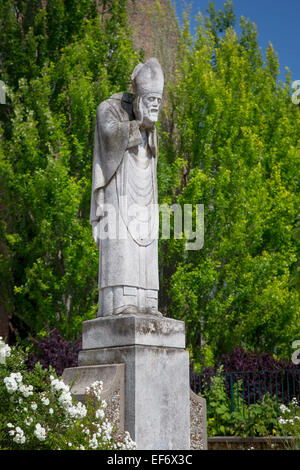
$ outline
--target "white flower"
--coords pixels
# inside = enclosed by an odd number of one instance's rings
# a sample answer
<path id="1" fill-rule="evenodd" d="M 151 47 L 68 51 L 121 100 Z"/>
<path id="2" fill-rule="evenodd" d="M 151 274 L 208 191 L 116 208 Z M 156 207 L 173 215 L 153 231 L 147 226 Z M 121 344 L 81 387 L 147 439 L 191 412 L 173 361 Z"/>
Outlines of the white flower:
<path id="1" fill-rule="evenodd" d="M 59 397 L 58 400 L 63 406 L 68 407 L 72 406 L 72 397 L 70 392 L 68 391 L 63 391 Z"/>
<path id="2" fill-rule="evenodd" d="M 69 406 L 66 410 L 66 411 L 69 415 L 71 418 L 80 419 L 84 418 L 86 416 L 87 412 L 87 410 L 85 406 L 80 401 L 77 405 L 73 406 Z"/>
<path id="3" fill-rule="evenodd" d="M 7 427 L 12 428 L 14 428 L 14 425 L 13 424 L 9 422 L 8 424 L 7 422 Z"/>
<path id="4" fill-rule="evenodd" d="M 16 427 L 16 431 L 15 435 L 13 439 L 13 441 L 19 444 L 24 444 L 26 440 L 26 438 L 23 431 L 20 427 Z"/>
<path id="5" fill-rule="evenodd" d="M 80 445 L 79 448 L 79 450 L 85 450 L 85 447 L 82 445 Z"/>
<path id="6" fill-rule="evenodd" d="M 88 387 L 86 387 L 86 394 L 94 397 L 99 400 L 101 399 L 101 393 L 103 389 L 103 382 L 101 381 L 96 381 L 93 383 Z"/>
<path id="7" fill-rule="evenodd" d="M 31 405 L 31 407 L 34 411 L 35 410 L 37 409 L 37 405 L 34 401 Z"/>
<path id="8" fill-rule="evenodd" d="M 107 408 L 107 402 L 104 400 L 102 400 L 101 403 L 102 408 L 105 409 Z"/>
<path id="9" fill-rule="evenodd" d="M 51 375 L 50 377 L 51 383 L 51 389 L 54 391 L 60 391 L 69 392 L 69 386 L 65 384 L 62 380 L 56 379 L 54 379 Z M 51 380 L 51 377 L 53 378 Z"/>
<path id="10" fill-rule="evenodd" d="M 89 448 L 93 450 L 96 449 L 97 449 L 98 445 L 97 437 L 95 433 L 92 438 L 92 439 L 89 440 Z"/>
<path id="11" fill-rule="evenodd" d="M 33 395 L 33 386 L 31 385 L 27 386 L 23 384 L 21 384 L 19 388 L 20 391 L 25 398 L 29 397 L 29 396 Z"/>
<path id="12" fill-rule="evenodd" d="M 104 422 L 103 421 L 102 426 L 105 431 L 106 432 L 111 433 L 113 429 L 113 427 L 111 423 L 109 422 L 107 418 L 106 418 Z"/>
<path id="13" fill-rule="evenodd" d="M 289 414 L 290 410 L 287 406 L 286 406 L 283 404 L 281 404 L 280 407 L 279 406 L 281 412 L 283 413 L 288 412 Z"/>
<path id="14" fill-rule="evenodd" d="M 18 385 L 15 379 L 11 377 L 5 377 L 4 379 L 4 383 L 8 392 L 8 393 L 12 394 L 13 393 L 18 389 Z"/>
<path id="15" fill-rule="evenodd" d="M 27 426 L 30 426 L 32 423 L 33 422 L 33 418 L 29 417 L 25 419 L 24 422 Z"/>
<path id="16" fill-rule="evenodd" d="M 126 431 L 125 434 L 124 440 L 124 444 L 122 446 L 123 449 L 127 449 L 128 450 L 132 449 L 136 449 L 136 443 L 132 440 L 128 431 Z"/>
<path id="17" fill-rule="evenodd" d="M 99 419 L 103 419 L 105 416 L 104 410 L 102 409 L 98 409 L 95 414 L 96 418 Z"/>
<path id="18" fill-rule="evenodd" d="M 11 355 L 11 349 L 8 345 L 1 341 L 1 337 L 0 340 L 0 364 L 5 362 L 5 359 Z"/>
<path id="19" fill-rule="evenodd" d="M 51 390 L 55 392 L 61 392 L 59 397 L 58 398 L 59 402 L 66 408 L 72 406 L 72 397 L 71 395 L 69 386 L 67 385 L 61 380 L 53 378 L 53 376 L 50 376 L 51 384 Z"/>
<path id="20" fill-rule="evenodd" d="M 48 406 L 50 402 L 49 398 L 45 397 L 43 397 L 42 396 L 41 401 L 45 406 Z"/>
<path id="21" fill-rule="evenodd" d="M 49 410 L 49 414 L 52 415 L 53 413 L 53 409 L 51 407 Z"/>
<path id="22" fill-rule="evenodd" d="M 105 442 L 111 439 L 112 436 L 111 435 L 113 428 L 112 424 L 111 424 L 106 418 L 104 422 L 103 420 L 101 432 L 102 438 Z"/>
<path id="23" fill-rule="evenodd" d="M 15 379 L 17 383 L 22 383 L 22 374 L 19 372 L 15 373 L 11 373 L 10 376 L 11 378 Z"/>
<path id="24" fill-rule="evenodd" d="M 19 373 L 11 373 L 10 376 L 4 378 L 4 383 L 9 394 L 10 393 L 11 394 L 15 392 L 18 388 L 18 384 L 21 384 L 22 382 L 22 377 L 21 373 L 17 372 Z"/>
<path id="25" fill-rule="evenodd" d="M 38 422 L 35 427 L 34 434 L 37 438 L 37 439 L 41 441 L 45 441 L 46 437 L 46 432 L 45 428 L 43 428 Z"/>

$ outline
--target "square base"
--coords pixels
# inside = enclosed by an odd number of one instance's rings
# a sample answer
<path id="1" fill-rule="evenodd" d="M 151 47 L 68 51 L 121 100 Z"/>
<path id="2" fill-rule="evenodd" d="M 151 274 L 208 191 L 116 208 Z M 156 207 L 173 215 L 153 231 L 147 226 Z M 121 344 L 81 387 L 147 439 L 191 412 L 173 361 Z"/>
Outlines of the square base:
<path id="1" fill-rule="evenodd" d="M 190 398 L 189 375 L 189 354 L 184 349 L 152 346 L 134 345 L 96 349 L 82 350 L 79 354 L 79 366 L 86 366 L 100 364 L 110 364 L 125 363 L 125 430 L 129 431 L 131 437 L 137 444 L 137 450 L 179 450 L 190 449 Z"/>
<path id="2" fill-rule="evenodd" d="M 90 349 L 125 346 L 130 345 L 139 345 L 156 346 L 176 348 L 185 348 L 185 326 L 183 321 L 173 319 L 154 315 L 116 315 L 101 317 L 83 322 L 82 346 L 84 350 Z"/>

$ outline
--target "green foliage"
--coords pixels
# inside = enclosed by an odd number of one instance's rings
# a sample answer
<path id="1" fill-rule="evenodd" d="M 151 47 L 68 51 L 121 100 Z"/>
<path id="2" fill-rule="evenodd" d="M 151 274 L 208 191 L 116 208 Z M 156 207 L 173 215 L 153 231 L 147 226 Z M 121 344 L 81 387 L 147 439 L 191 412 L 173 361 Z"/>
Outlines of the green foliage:
<path id="1" fill-rule="evenodd" d="M 106 416 L 106 402 L 101 399 L 102 383 L 96 382 L 90 386 L 87 391 L 85 404 L 75 402 L 71 396 L 69 387 L 65 385 L 63 381 L 57 377 L 54 368 L 45 369 L 37 362 L 33 371 L 28 372 L 25 367 L 27 357 L 26 353 L 19 348 L 12 347 L 7 349 L 1 356 L 0 369 L 0 449 L 4 450 L 78 450 L 131 449 L 136 447 L 131 440 L 128 433 L 122 434 L 115 426 L 118 419 L 117 415 L 113 416 L 114 421 L 110 422 Z M 4 347 L 0 337 L 0 348 Z"/>
<path id="2" fill-rule="evenodd" d="M 248 406 L 240 401 L 239 409 L 233 413 L 234 434 L 241 437 L 250 437 L 280 435 L 280 427 L 278 421 L 277 405 L 276 400 L 272 399 L 269 393 L 268 393 L 263 396 L 259 402 Z"/>
<path id="3" fill-rule="evenodd" d="M 278 421 L 280 426 L 280 431 L 281 435 L 290 436 L 294 436 L 299 438 L 300 434 L 300 405 L 295 396 L 288 405 L 289 406 L 280 405 L 280 416 Z"/>
<path id="4" fill-rule="evenodd" d="M 188 342 L 192 347 L 194 359 L 203 360 L 202 345 L 209 345 L 216 360 L 237 345 L 260 352 L 276 350 L 279 356 L 290 357 L 292 341 L 298 336 L 300 318 L 299 299 L 295 274 L 299 242 L 294 232 L 299 212 L 299 137 L 300 116 L 298 108 L 291 102 L 289 72 L 284 83 L 278 81 L 279 66 L 276 54 L 270 44 L 264 61 L 257 43 L 257 33 L 254 25 L 242 18 L 240 22 L 241 32 L 239 37 L 233 28 L 234 20 L 231 7 L 228 3 L 222 13 L 216 13 L 212 5 L 204 23 L 200 16 L 196 39 L 189 37 L 186 27 L 183 32 L 180 62 L 177 67 L 176 83 L 171 85 L 168 115 L 173 124 L 169 132 L 162 133 L 159 162 L 161 191 L 160 196 L 161 202 L 188 204 L 204 204 L 204 218 L 205 228 L 204 245 L 201 250 L 186 250 L 181 240 L 162 241 L 160 249 L 160 257 L 163 270 L 161 277 L 161 300 L 167 314 L 186 321 Z"/>
<path id="5" fill-rule="evenodd" d="M 211 382 L 209 390 L 206 391 L 205 396 L 207 400 L 207 432 L 209 436 L 220 435 L 228 435 L 230 431 L 230 426 L 232 419 L 230 408 L 230 402 L 224 384 L 223 370 L 222 366 L 218 370 L 218 374 L 211 378 Z"/>
<path id="6" fill-rule="evenodd" d="M 299 109 L 291 103 L 289 71 L 285 83 L 278 82 L 279 63 L 271 44 L 264 59 L 258 46 L 256 26 L 244 18 L 240 19 L 240 35 L 234 31 L 236 20 L 231 2 L 227 2 L 219 13 L 211 3 L 206 18 L 199 17 L 196 38 L 191 38 L 187 19 L 181 32 L 176 63 L 166 90 L 167 101 L 159 127 L 160 141 L 158 182 L 160 203 L 204 204 L 205 235 L 203 249 L 186 251 L 183 239 L 160 240 L 160 309 L 169 316 L 186 320 L 188 344 L 195 362 L 211 365 L 238 345 L 251 350 L 276 352 L 279 356 L 290 357 L 292 341 L 297 338 L 300 319 L 298 274 L 299 232 Z M 128 89 L 130 74 L 139 59 L 132 45 L 126 19 L 126 1 L 54 0 L 50 2 L 10 0 L 0 0 L 1 78 L 9 85 L 7 106 L 1 111 L 0 172 L 1 202 L 0 227 L 1 240 L 0 271 L 0 295 L 7 311 L 16 317 L 24 336 L 42 334 L 46 320 L 50 328 L 57 327 L 68 340 L 78 335 L 82 320 L 93 317 L 97 306 L 97 250 L 91 236 L 89 217 L 93 139 L 96 109 L 99 103 L 113 93 Z M 151 10 L 153 28 L 162 29 L 166 16 L 157 1 L 158 14 Z"/>
<path id="7" fill-rule="evenodd" d="M 75 38 L 81 38 L 84 34 L 84 20 L 95 18 L 97 14 L 96 2 L 92 0 L 54 0 L 43 2 L 39 0 L 29 0 L 25 2 L 18 0 L 0 0 L 0 18 L 1 68 L 7 84 L 18 87 L 18 79 L 23 78 L 29 79 L 39 76 L 43 65 L 48 61 L 56 61 L 60 55 L 60 50 Z"/>
<path id="8" fill-rule="evenodd" d="M 207 401 L 207 428 L 208 436 L 216 436 L 229 435 L 243 437 L 284 436 L 299 436 L 300 416 L 300 407 L 295 397 L 288 406 L 282 404 L 278 404 L 275 397 L 271 397 L 270 392 L 263 395 L 259 401 L 250 405 L 243 401 L 241 381 L 236 382 L 233 387 L 231 398 L 229 399 L 227 394 L 222 365 L 218 370 L 218 374 L 211 378 L 210 387 L 206 389 L 204 394 Z"/>
<path id="9" fill-rule="evenodd" d="M 25 336 L 43 332 L 45 320 L 51 328 L 56 327 L 69 339 L 78 337 L 83 320 L 94 317 L 97 306 L 97 285 L 98 251 L 92 239 L 89 218 L 95 115 L 98 104 L 115 92 L 128 89 L 130 74 L 138 59 L 130 41 L 126 20 L 124 1 L 103 2 L 103 15 L 96 15 L 92 8 L 93 2 L 85 0 L 46 2 L 46 6 L 40 8 L 40 2 L 32 1 L 24 3 L 11 0 L 7 2 L 0 2 L 1 12 L 7 11 L 9 20 L 6 29 L 0 21 L 0 34 L 4 44 L 9 43 L 6 49 L 1 46 L 1 59 L 6 83 L 11 84 L 8 94 L 10 100 L 9 119 L 3 122 L 0 146 L 0 183 L 2 194 L 2 206 L 0 224 L 1 239 L 4 243 L 3 256 L 0 260 L 1 295 L 7 311 L 22 323 Z M 37 54 L 32 54 L 27 46 L 30 36 Z M 24 20 L 18 22 L 12 11 L 12 4 Z M 43 17 L 43 29 L 40 33 L 37 26 Z M 14 37 L 18 44 L 8 42 L 10 37 Z M 18 31 L 21 26 L 24 30 L 23 38 Z M 38 61 L 41 49 L 44 58 Z M 15 55 L 18 48 L 21 56 Z"/>

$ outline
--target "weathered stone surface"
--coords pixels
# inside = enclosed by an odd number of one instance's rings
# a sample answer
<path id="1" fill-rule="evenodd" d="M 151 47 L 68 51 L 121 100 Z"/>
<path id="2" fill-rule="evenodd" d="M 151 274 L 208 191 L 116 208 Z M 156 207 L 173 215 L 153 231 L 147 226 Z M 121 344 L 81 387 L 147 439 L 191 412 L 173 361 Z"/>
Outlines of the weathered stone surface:
<path id="1" fill-rule="evenodd" d="M 207 431 L 206 408 L 206 401 L 204 398 L 200 397 L 191 390 L 190 391 L 190 448 L 193 450 L 207 450 Z"/>
<path id="2" fill-rule="evenodd" d="M 155 125 L 158 119 L 164 84 L 164 76 L 158 60 L 152 57 L 145 64 L 139 63 L 133 71 L 131 77 L 134 94 L 124 93 L 115 94 L 100 104 L 97 109 L 95 130 L 90 219 L 94 239 L 100 250 L 99 275 L 99 299 L 98 318 L 83 323 L 83 349 L 79 354 L 79 368 L 64 371 L 65 380 L 70 380 L 79 373 L 78 391 L 79 396 L 89 381 L 94 382 L 100 374 L 103 382 L 110 381 L 110 372 L 105 379 L 103 372 L 118 364 L 125 364 L 125 429 L 136 443 L 138 449 L 177 450 L 190 449 L 190 411 L 189 354 L 184 350 L 185 344 L 184 322 L 163 318 L 158 310 L 158 220 L 157 165 L 158 143 Z"/>
<path id="3" fill-rule="evenodd" d="M 106 316 L 123 313 L 137 313 L 158 314 L 158 229 L 157 163 L 158 145 L 155 125 L 158 119 L 164 84 L 163 72 L 157 58 L 149 58 L 145 64 L 139 63 L 133 71 L 131 76 L 134 93 L 118 93 L 104 101 L 97 107 L 94 146 L 90 219 L 94 239 L 100 250 L 99 267 L 99 301 L 98 316 Z"/>
<path id="4" fill-rule="evenodd" d="M 185 327 L 184 322 L 168 318 L 151 315 L 121 315 L 117 316 L 101 317 L 91 320 L 83 322 L 83 334 L 82 341 L 83 349 L 90 349 L 132 345 L 142 345 L 161 346 L 177 348 L 185 348 Z"/>
<path id="5" fill-rule="evenodd" d="M 68 368 L 64 370 L 62 378 L 65 383 L 70 386 L 72 383 L 71 392 L 75 399 L 84 402 L 85 400 L 85 393 L 86 387 L 91 385 L 94 381 L 102 381 L 103 383 L 102 399 L 107 402 L 106 417 L 115 424 L 119 432 L 124 432 L 125 404 L 125 364 L 106 364 L 104 365 L 81 366 L 72 368 Z"/>
<path id="6" fill-rule="evenodd" d="M 185 349 L 150 346 L 133 345 L 98 349 L 82 350 L 79 354 L 79 366 L 86 366 L 94 364 L 104 364 L 125 363 L 125 428 L 136 442 L 138 450 L 181 450 L 190 448 L 190 398 L 189 375 L 189 356 Z"/>

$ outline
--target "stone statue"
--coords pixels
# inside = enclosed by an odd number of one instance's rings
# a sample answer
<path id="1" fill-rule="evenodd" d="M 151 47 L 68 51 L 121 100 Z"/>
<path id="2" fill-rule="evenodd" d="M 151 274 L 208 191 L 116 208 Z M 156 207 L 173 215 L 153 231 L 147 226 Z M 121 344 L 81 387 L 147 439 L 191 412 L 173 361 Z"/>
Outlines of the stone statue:
<path id="1" fill-rule="evenodd" d="M 157 249 L 158 229 L 157 180 L 156 174 L 158 146 L 155 124 L 157 120 L 162 98 L 164 80 L 161 66 L 155 58 L 151 58 L 144 64 L 137 64 L 131 76 L 134 94 L 118 93 L 101 103 L 97 109 L 94 148 L 92 191 L 90 220 L 93 228 L 93 237 L 99 249 L 99 303 L 98 316 L 134 313 L 161 315 L 158 311 L 158 253 Z"/>

